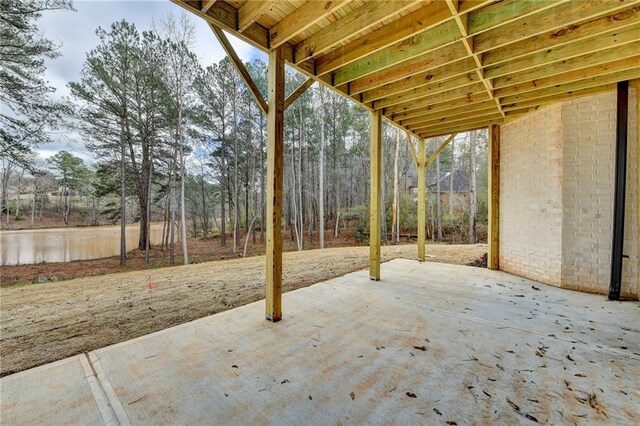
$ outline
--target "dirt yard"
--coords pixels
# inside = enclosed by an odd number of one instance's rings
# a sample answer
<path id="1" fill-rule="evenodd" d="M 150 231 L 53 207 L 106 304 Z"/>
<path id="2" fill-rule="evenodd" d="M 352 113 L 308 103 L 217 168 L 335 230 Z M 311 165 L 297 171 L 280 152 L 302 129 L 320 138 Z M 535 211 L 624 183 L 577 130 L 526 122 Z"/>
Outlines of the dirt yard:
<path id="1" fill-rule="evenodd" d="M 0 289 L 0 356 L 2 360 L 0 374 L 5 375 L 123 341 L 262 299 L 264 295 L 264 255 L 245 258 L 203 263 L 191 265 L 82 278 L 61 282 L 15 286 Z M 368 266 L 369 247 L 347 247 L 284 253 L 284 291 L 290 291 L 354 271 Z M 428 261 L 465 264 L 476 259 L 486 251 L 485 245 L 427 245 Z M 383 261 L 397 258 L 415 259 L 418 250 L 415 244 L 382 247 Z"/>

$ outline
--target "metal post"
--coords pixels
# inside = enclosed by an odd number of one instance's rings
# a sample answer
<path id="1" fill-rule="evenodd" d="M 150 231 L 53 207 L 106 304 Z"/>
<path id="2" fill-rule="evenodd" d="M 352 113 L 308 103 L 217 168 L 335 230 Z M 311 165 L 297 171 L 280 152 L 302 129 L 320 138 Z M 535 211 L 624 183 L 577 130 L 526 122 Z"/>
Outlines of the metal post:
<path id="1" fill-rule="evenodd" d="M 622 277 L 625 207 L 626 176 L 627 136 L 628 112 L 628 81 L 618 82 L 617 89 L 617 109 L 616 142 L 615 184 L 614 191 L 614 210 L 613 233 L 611 264 L 611 277 L 609 293 L 609 300 L 619 300 L 620 296 Z"/>

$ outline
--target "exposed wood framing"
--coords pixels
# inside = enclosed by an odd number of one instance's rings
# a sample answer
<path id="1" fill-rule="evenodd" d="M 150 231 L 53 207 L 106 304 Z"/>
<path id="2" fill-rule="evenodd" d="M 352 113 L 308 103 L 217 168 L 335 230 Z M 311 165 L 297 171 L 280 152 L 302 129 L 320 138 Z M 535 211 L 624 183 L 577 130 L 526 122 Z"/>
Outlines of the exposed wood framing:
<path id="1" fill-rule="evenodd" d="M 276 0 L 247 0 L 238 10 L 238 31 L 242 32 L 268 12 L 271 7 L 276 3 Z"/>
<path id="2" fill-rule="evenodd" d="M 279 46 L 321 21 L 332 14 L 345 4 L 346 0 L 326 0 L 324 1 L 311 1 L 304 4 L 270 29 L 270 47 L 274 48 Z"/>
<path id="3" fill-rule="evenodd" d="M 425 137 L 469 130 L 508 120 L 517 115 L 553 101 L 604 90 L 617 81 L 636 78 L 640 47 L 640 0 L 506 0 L 388 1 L 350 2 L 346 0 L 327 0 L 300 2 L 294 7 L 269 0 L 248 2 L 171 0 L 211 23 L 265 51 L 281 46 L 286 61 L 309 77 L 346 95 L 367 109 L 381 109 L 384 118 L 419 137 Z M 264 21 L 274 23 L 268 28 L 263 25 Z"/>
<path id="4" fill-rule="evenodd" d="M 223 31 L 223 30 L 210 23 L 209 25 L 227 54 L 235 68 L 238 72 L 247 86 L 250 93 L 265 116 L 268 110 L 268 105 L 241 60 L 233 48 Z"/>
<path id="5" fill-rule="evenodd" d="M 277 48 L 269 54 L 268 75 L 268 99 L 269 105 L 267 117 L 267 180 L 266 213 L 266 318 L 271 321 L 279 321 L 282 317 L 282 229 L 283 176 L 284 164 L 284 57 L 282 48 Z"/>
<path id="6" fill-rule="evenodd" d="M 637 283 L 636 287 L 637 293 L 636 295 L 638 300 L 640 300 L 640 82 L 635 84 L 636 104 L 636 141 L 637 183 L 636 191 L 637 205 L 636 215 L 637 217 L 637 237 L 636 244 L 637 250 L 636 254 L 637 264 Z"/>
<path id="7" fill-rule="evenodd" d="M 382 116 L 380 111 L 372 111 L 370 114 L 370 135 L 371 139 L 370 144 L 370 213 L 369 217 L 370 231 L 370 278 L 376 281 L 380 280 L 381 242 L 381 218 L 382 210 L 381 206 L 382 184 L 382 173 L 381 169 L 382 149 Z"/>
<path id="8" fill-rule="evenodd" d="M 296 100 L 308 89 L 312 86 L 315 80 L 309 78 L 304 82 L 289 95 L 285 100 L 285 109 L 289 107 Z"/>
<path id="9" fill-rule="evenodd" d="M 420 163 L 419 158 L 412 140 L 411 135 L 409 132 L 405 132 L 408 145 L 410 149 L 410 153 L 412 157 L 415 166 L 418 167 Z"/>
<path id="10" fill-rule="evenodd" d="M 433 162 L 455 137 L 456 135 L 457 134 L 452 134 L 447 138 L 425 162 L 425 167 L 429 167 L 429 165 Z"/>
<path id="11" fill-rule="evenodd" d="M 488 243 L 487 268 L 496 270 L 499 270 L 499 210 L 500 188 L 500 126 L 496 125 L 492 125 L 489 129 L 488 160 L 488 233 L 487 241 Z"/>
<path id="12" fill-rule="evenodd" d="M 458 15 L 459 4 L 459 0 L 446 0 L 451 12 L 454 17 L 459 30 L 463 37 L 462 41 L 469 55 L 476 62 L 476 74 L 485 87 L 490 99 L 494 100 L 500 113 L 504 117 L 505 115 L 498 99 L 494 97 L 494 93 L 493 86 L 490 80 L 484 78 L 482 61 L 479 55 L 474 52 L 474 38 L 469 34 L 468 27 L 468 15 L 462 16 Z"/>
<path id="13" fill-rule="evenodd" d="M 331 24 L 327 27 L 304 40 L 296 45 L 295 63 L 299 63 L 326 51 L 358 33 L 376 25 L 393 15 L 401 12 L 421 2 L 421 0 L 395 0 L 397 1 L 381 2 L 373 1 L 365 4 L 342 17 Z"/>
<path id="14" fill-rule="evenodd" d="M 206 13 L 213 5 L 216 1 L 217 0 L 205 0 L 207 1 L 203 2 L 203 7 L 202 5 L 201 11 L 202 13 Z"/>
<path id="15" fill-rule="evenodd" d="M 418 260 L 422 262 L 425 260 L 426 230 L 426 167 L 425 139 L 419 139 L 418 141 L 419 147 L 417 161 L 418 196 L 418 218 L 417 222 L 418 246 Z"/>

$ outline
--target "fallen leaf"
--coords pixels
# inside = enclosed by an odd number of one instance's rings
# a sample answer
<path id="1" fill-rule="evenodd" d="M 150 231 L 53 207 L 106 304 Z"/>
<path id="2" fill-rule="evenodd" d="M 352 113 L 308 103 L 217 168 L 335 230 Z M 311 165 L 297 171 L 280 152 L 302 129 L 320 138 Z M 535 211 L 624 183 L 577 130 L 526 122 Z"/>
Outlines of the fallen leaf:
<path id="1" fill-rule="evenodd" d="M 406 395 L 411 398 L 417 398 L 416 394 L 415 394 L 411 392 L 406 392 Z"/>
<path id="2" fill-rule="evenodd" d="M 536 417 L 533 416 L 527 413 L 526 415 L 525 413 L 525 417 L 530 420 L 536 423 L 539 423 Z"/>
<path id="3" fill-rule="evenodd" d="M 423 351 L 427 351 L 427 347 L 425 346 L 413 346 L 413 348 L 419 350 Z"/>
<path id="4" fill-rule="evenodd" d="M 533 284 L 531 288 L 534 290 L 539 291 L 540 291 L 540 288 L 539 288 L 535 286 Z"/>
<path id="5" fill-rule="evenodd" d="M 454 426 L 458 424 L 454 421 L 446 421 L 445 423 L 449 425 L 454 425 Z"/>
<path id="6" fill-rule="evenodd" d="M 441 416 L 442 416 L 442 414 L 437 408 L 433 408 L 433 411 L 437 414 Z"/>
<path id="7" fill-rule="evenodd" d="M 576 377 L 580 377 L 583 378 L 587 376 L 581 373 L 577 373 L 573 375 Z"/>
<path id="8" fill-rule="evenodd" d="M 520 407 L 508 398 L 506 398 L 506 400 L 509 404 L 515 411 L 520 412 Z"/>

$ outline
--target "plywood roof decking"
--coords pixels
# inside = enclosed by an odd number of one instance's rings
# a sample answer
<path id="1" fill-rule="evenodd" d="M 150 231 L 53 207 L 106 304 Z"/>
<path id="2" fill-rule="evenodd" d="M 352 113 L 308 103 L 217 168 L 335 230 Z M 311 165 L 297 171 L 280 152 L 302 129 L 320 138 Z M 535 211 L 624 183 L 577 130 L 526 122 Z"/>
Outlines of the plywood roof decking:
<path id="1" fill-rule="evenodd" d="M 309 1 L 267 0 L 225 1 L 171 0 L 183 7 L 264 51 L 282 44 L 287 62 L 296 69 L 347 96 L 368 109 L 381 110 L 386 119 L 420 137 L 427 137 L 479 128 L 501 123 L 551 102 L 612 89 L 617 81 L 640 79 L 640 0 L 397 0 L 313 0 Z"/>

